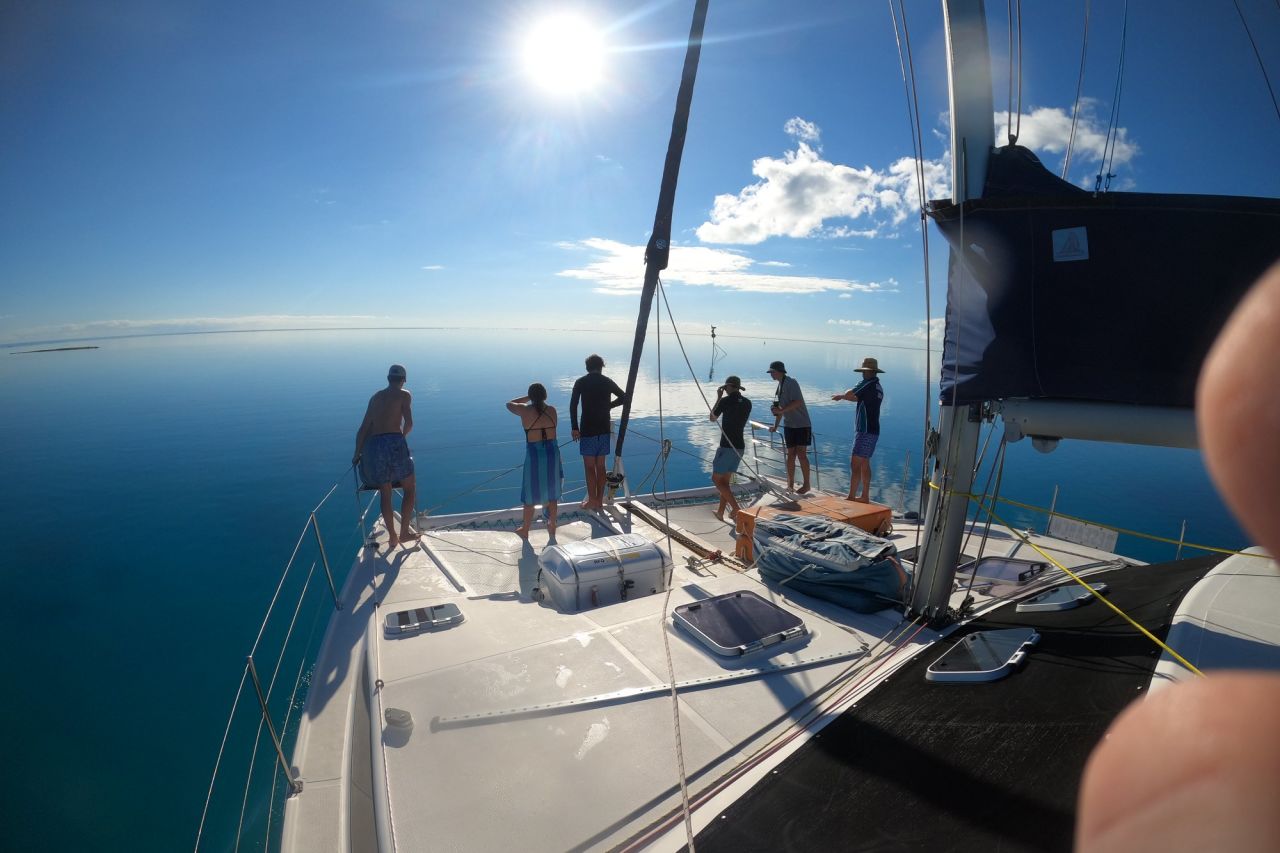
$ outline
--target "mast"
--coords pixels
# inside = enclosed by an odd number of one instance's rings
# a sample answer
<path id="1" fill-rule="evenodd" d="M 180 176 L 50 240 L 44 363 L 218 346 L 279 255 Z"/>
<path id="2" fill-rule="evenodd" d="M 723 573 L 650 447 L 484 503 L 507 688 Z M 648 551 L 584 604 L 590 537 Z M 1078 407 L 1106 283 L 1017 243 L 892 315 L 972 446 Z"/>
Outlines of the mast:
<path id="1" fill-rule="evenodd" d="M 972 485 L 981 424 L 980 405 L 956 405 L 954 400 L 942 399 L 935 463 L 910 606 L 911 610 L 932 620 L 945 619 L 960 551 Z M 994 138 L 994 109 L 984 0 L 942 0 L 948 55 L 949 98 L 951 117 L 952 190 L 954 204 L 981 197 Z M 950 249 L 949 278 L 966 274 L 963 256 Z M 961 335 L 963 330 L 949 329 L 948 335 Z"/>
<path id="2" fill-rule="evenodd" d="M 675 110 L 653 228 L 645 253 L 645 273 L 629 371 L 625 388 L 626 396 L 620 418 L 613 465 L 608 477 L 608 487 L 611 498 L 624 478 L 622 454 L 652 303 L 660 272 L 668 266 L 673 206 L 700 53 L 709 0 L 696 0 L 695 7 Z"/>

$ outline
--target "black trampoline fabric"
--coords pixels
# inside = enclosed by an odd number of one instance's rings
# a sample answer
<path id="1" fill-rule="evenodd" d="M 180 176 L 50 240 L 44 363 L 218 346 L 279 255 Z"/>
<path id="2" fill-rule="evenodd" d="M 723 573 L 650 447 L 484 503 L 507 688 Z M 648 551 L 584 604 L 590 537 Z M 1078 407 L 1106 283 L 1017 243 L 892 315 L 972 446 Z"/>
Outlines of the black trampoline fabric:
<path id="1" fill-rule="evenodd" d="M 1146 688 L 1159 651 L 1157 646 L 1096 600 L 1078 610 L 1018 615 L 1009 603 L 928 650 L 814 738 L 695 838 L 698 851 L 964 851 L 1071 850 L 1079 781 L 1087 757 L 1114 717 Z M 974 630 L 1032 626 L 1042 637 L 1023 668 L 1002 681 L 986 684 L 938 684 L 925 681 L 925 668 L 961 636 Z M 1222 558 L 1208 557 L 1150 566 L 1128 567 L 1089 578 L 1109 584 L 1111 601 L 1163 640 L 1182 594 Z"/>

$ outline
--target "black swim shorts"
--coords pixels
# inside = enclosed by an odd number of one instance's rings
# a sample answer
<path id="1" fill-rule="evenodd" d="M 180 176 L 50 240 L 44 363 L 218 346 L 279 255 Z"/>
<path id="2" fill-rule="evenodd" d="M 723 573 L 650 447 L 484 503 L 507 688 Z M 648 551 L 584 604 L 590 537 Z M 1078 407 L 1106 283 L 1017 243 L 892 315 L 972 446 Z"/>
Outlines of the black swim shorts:
<path id="1" fill-rule="evenodd" d="M 784 443 L 786 447 L 808 447 L 812 442 L 812 431 L 811 427 L 784 427 Z"/>

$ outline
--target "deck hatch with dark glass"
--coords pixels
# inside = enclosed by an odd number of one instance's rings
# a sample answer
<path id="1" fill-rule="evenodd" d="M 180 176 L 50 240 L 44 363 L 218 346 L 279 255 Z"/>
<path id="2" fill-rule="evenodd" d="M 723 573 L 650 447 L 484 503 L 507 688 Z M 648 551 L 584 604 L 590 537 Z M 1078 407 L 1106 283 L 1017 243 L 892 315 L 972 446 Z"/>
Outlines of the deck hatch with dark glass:
<path id="1" fill-rule="evenodd" d="M 781 608 L 750 591 L 737 591 L 680 606 L 673 611 L 673 622 L 715 653 L 724 656 L 740 656 L 808 633 L 803 621 L 797 616 Z"/>

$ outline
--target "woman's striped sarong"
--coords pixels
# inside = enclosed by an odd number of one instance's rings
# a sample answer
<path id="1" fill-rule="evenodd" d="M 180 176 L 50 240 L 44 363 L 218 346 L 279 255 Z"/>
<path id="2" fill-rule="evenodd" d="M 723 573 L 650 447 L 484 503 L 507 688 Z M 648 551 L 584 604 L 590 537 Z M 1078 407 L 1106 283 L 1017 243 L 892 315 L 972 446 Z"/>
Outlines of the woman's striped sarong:
<path id="1" fill-rule="evenodd" d="M 559 448 L 554 438 L 540 441 L 528 442 L 523 478 L 521 501 L 524 505 L 544 504 L 550 502 L 558 502 L 560 498 L 563 473 Z"/>

